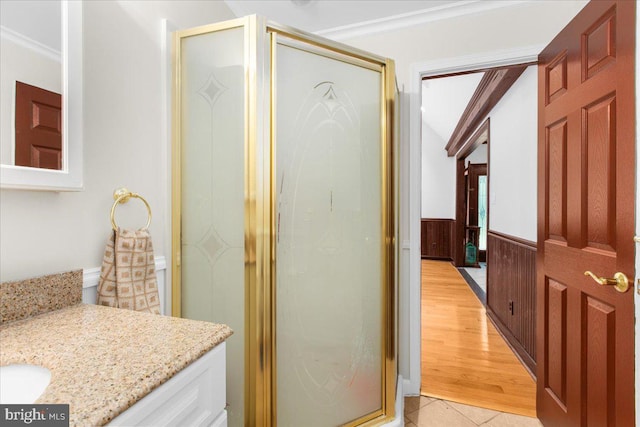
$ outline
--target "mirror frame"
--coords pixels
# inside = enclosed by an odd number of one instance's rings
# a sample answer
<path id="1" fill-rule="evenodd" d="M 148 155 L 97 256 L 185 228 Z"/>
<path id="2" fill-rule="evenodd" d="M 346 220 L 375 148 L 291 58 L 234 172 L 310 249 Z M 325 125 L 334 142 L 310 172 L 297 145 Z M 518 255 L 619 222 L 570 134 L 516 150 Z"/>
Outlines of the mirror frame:
<path id="1" fill-rule="evenodd" d="M 82 1 L 62 0 L 62 51 L 63 143 L 63 170 L 42 169 L 11 165 L 0 165 L 0 189 L 11 189 L 61 191 L 79 191 L 83 189 L 83 56 L 83 18 Z"/>

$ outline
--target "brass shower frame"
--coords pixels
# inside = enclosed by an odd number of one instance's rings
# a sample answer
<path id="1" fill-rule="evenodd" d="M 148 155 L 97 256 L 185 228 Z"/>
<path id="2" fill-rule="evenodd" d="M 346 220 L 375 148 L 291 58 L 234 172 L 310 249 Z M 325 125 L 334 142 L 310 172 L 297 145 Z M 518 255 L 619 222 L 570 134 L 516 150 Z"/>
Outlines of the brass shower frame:
<path id="1" fill-rule="evenodd" d="M 276 147 L 275 116 L 275 57 L 278 44 L 294 45 L 298 49 L 381 72 L 381 203 L 382 207 L 381 218 L 382 253 L 381 280 L 382 382 L 381 409 L 350 422 L 348 426 L 374 426 L 390 421 L 395 417 L 395 403 L 397 372 L 396 300 L 395 265 L 396 248 L 395 227 L 395 178 L 393 143 L 395 88 L 395 67 L 393 61 L 355 48 L 285 26 L 279 25 L 255 15 L 176 32 L 173 37 L 173 132 L 172 155 L 172 315 L 181 317 L 181 137 L 182 131 L 180 115 L 182 108 L 180 96 L 181 78 L 181 40 L 188 37 L 242 27 L 244 32 L 245 105 L 244 109 L 245 185 L 245 369 L 245 426 L 277 426 L 276 339 L 275 296 L 276 271 L 275 222 L 275 151 Z"/>

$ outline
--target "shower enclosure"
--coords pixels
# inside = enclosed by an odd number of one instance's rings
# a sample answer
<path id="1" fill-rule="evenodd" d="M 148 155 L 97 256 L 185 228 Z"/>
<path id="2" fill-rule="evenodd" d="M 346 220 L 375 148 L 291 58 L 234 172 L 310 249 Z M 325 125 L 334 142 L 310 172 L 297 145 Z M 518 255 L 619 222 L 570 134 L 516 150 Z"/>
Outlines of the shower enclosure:
<path id="1" fill-rule="evenodd" d="M 177 32 L 174 37 L 173 257 L 173 315 L 228 324 L 235 332 L 227 343 L 227 393 L 229 426 L 319 426 L 380 424 L 393 418 L 396 386 L 395 240 L 393 159 L 394 65 L 389 60 L 253 16 Z"/>

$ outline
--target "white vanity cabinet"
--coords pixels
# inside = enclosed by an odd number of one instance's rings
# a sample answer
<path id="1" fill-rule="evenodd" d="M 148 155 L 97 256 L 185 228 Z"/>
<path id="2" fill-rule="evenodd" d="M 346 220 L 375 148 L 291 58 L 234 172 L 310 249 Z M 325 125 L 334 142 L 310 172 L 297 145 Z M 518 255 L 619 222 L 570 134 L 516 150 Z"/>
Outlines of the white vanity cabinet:
<path id="1" fill-rule="evenodd" d="M 225 351 L 226 344 L 222 342 L 197 360 L 175 375 L 111 421 L 110 426 L 209 426 L 218 427 L 227 426 L 226 401 L 226 377 L 225 372 L 226 360 Z"/>

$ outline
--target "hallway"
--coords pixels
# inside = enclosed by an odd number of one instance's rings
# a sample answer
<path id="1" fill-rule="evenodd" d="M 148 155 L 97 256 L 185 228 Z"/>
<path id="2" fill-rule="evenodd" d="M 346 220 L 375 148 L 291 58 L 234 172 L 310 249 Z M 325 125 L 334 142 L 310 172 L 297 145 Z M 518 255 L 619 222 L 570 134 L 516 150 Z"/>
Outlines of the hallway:
<path id="1" fill-rule="evenodd" d="M 495 410 L 534 417 L 536 413 L 536 384 L 486 316 L 484 308 L 455 268 L 449 262 L 422 260 L 422 369 L 421 394 L 427 396 Z"/>

